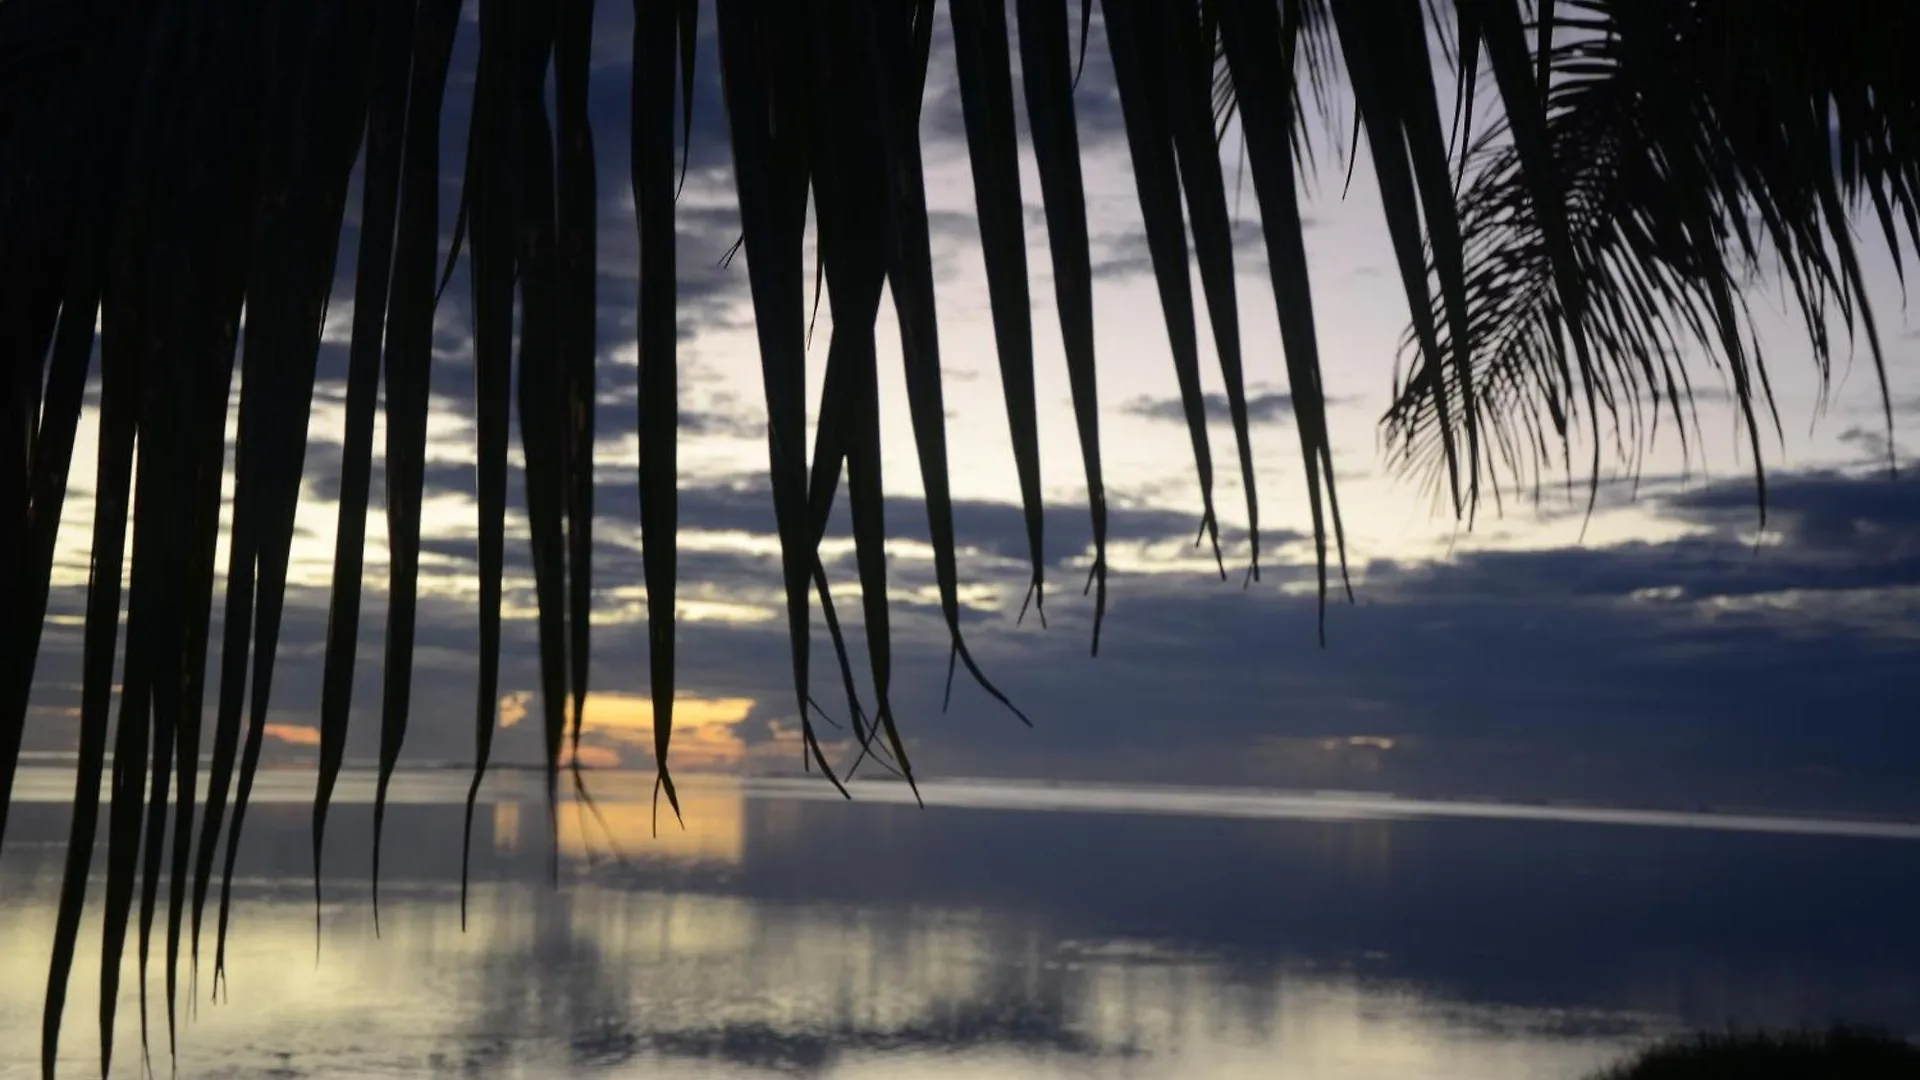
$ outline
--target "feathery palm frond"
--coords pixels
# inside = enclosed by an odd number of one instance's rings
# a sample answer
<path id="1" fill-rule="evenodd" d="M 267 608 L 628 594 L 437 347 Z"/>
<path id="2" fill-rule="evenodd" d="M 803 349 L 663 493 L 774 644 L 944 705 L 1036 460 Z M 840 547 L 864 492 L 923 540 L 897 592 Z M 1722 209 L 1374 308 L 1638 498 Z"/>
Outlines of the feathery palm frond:
<path id="1" fill-rule="evenodd" d="M 99 427 L 74 810 L 48 989 L 42 1069 L 51 1075 L 112 741 L 101 1022 L 109 1054 L 121 957 L 138 898 L 142 969 L 167 876 L 165 966 L 170 1022 L 184 916 L 193 959 L 218 846 L 225 845 L 213 982 L 221 980 L 234 863 L 268 715 L 319 342 L 352 167 L 361 168 L 339 509 L 324 665 L 313 833 L 316 896 L 328 809 L 347 745 L 377 408 L 384 392 L 389 565 L 375 838 L 407 731 L 429 384 L 438 302 L 466 242 L 472 317 L 480 641 L 469 825 L 491 751 L 499 684 L 510 419 L 518 409 L 535 577 L 548 793 L 586 712 L 592 572 L 596 242 L 591 0 L 476 0 L 479 56 L 472 80 L 449 79 L 465 0 L 270 0 L 262 4 L 12 0 L 0 4 L 0 752 L 0 841 L 24 732 L 63 499 L 98 331 Z M 1202 536 L 1219 552 L 1191 270 L 1197 261 L 1259 554 L 1235 267 L 1220 143 L 1236 125 L 1258 207 L 1306 477 L 1322 603 L 1344 546 L 1300 206 L 1315 125 L 1346 86 L 1365 135 L 1411 316 L 1412 368 L 1385 422 L 1400 459 L 1461 515 L 1582 444 L 1596 482 L 1607 441 L 1630 465 L 1665 416 L 1686 437 L 1694 422 L 1685 350 L 1702 349 L 1728 372 L 1755 451 L 1771 391 L 1741 297 L 1767 259 L 1777 259 L 1823 373 L 1831 359 L 1830 319 L 1863 333 L 1885 373 L 1850 221 L 1870 208 L 1894 253 L 1920 241 L 1920 99 L 1901 52 L 1917 14 L 1864 0 L 1809 7 L 1786 0 L 1459 0 L 1449 12 L 1435 0 L 1103 0 L 1104 28 L 1201 488 Z M 860 750 L 913 778 L 892 697 L 876 324 L 884 289 L 898 318 L 912 429 L 952 658 L 1004 703 L 963 639 L 920 123 L 935 3 L 720 0 L 713 6 L 769 423 L 768 450 L 799 720 L 810 759 L 839 783 L 815 732 L 808 674 L 812 597 L 821 600 Z M 1016 102 L 1025 106 L 1092 523 L 1093 648 L 1106 610 L 1107 543 L 1088 232 L 1074 90 L 1094 27 L 1091 2 L 954 0 L 949 11 L 1036 608 L 1046 565 Z M 678 514 L 674 208 L 693 117 L 696 0 L 634 0 L 631 176 L 639 236 L 639 481 L 658 788 L 678 812 L 671 772 Z M 241 375 L 221 664 L 206 806 L 194 805 L 229 401 Z M 874 705 L 864 708 L 819 551 L 845 471 Z M 805 238 L 809 201 L 833 330 L 811 460 L 807 456 Z M 458 224 L 442 248 L 440 128 L 450 86 L 470 112 Z M 1494 124 L 1473 132 L 1483 66 L 1498 89 Z"/>
<path id="2" fill-rule="evenodd" d="M 1768 369 L 1742 295 L 1771 264 L 1791 297 L 1823 381 L 1833 360 L 1833 326 L 1865 336 L 1886 404 L 1886 359 L 1860 265 L 1853 220 L 1869 206 L 1896 261 L 1907 244 L 1920 244 L 1920 157 L 1911 148 L 1920 128 L 1920 82 L 1891 45 L 1915 14 L 1846 3 L 1816 10 L 1798 4 L 1638 3 L 1572 0 L 1558 8 L 1549 49 L 1536 55 L 1517 9 L 1497 0 L 1466 2 L 1504 103 L 1500 125 L 1481 139 L 1460 205 L 1469 298 L 1465 324 L 1445 323 L 1439 344 L 1474 357 L 1466 368 L 1416 362 L 1387 417 L 1387 433 L 1404 467 L 1421 471 L 1431 491 L 1462 471 L 1539 492 L 1543 466 L 1583 438 L 1591 493 L 1609 445 L 1630 470 L 1665 418 L 1685 443 L 1696 425 L 1686 355 L 1696 351 L 1726 373 L 1748 442 L 1764 515 L 1763 412 L 1773 413 Z M 1457 469 L 1441 460 L 1452 430 L 1448 400 L 1492 432 L 1487 454 Z"/>

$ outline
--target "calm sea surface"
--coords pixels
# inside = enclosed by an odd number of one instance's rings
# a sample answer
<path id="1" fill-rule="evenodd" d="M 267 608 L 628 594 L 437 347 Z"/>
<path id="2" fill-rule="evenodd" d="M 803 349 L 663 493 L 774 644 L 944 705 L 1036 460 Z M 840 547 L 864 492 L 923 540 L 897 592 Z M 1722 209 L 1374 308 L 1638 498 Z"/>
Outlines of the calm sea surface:
<path id="1" fill-rule="evenodd" d="M 263 775 L 243 845 L 225 1000 L 210 1001 L 211 944 L 178 1028 L 180 1077 L 1016 1078 L 1576 1078 L 1645 1041 L 1683 1028 L 1869 1022 L 1920 1035 L 1920 828 L 1413 803 L 1380 798 L 949 782 L 927 785 L 928 809 L 906 805 L 899 785 L 869 782 L 849 805 L 815 782 L 684 779 L 685 824 L 651 828 L 650 777 L 593 775 L 600 818 L 562 806 L 555 889 L 550 827 L 537 776 L 500 775 L 476 819 L 469 929 L 459 926 L 461 774 L 407 774 L 388 813 L 378 939 L 369 900 L 370 777 L 349 775 L 332 818 L 317 961 L 308 838 L 311 773 Z M 41 1009 L 72 780 L 64 769 L 26 768 L 0 867 L 0 1077 L 37 1075 Z M 87 914 L 62 1045 L 62 1075 L 97 1076 L 98 907 Z M 139 1013 L 130 943 L 113 1075 L 140 1076 Z M 152 979 L 155 1074 L 168 1069 L 159 967 Z"/>

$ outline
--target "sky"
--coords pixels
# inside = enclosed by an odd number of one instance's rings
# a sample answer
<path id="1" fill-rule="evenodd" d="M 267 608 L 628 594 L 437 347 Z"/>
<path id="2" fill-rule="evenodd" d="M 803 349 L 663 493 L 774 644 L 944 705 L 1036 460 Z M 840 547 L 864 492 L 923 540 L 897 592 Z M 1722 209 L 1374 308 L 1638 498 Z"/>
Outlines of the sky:
<path id="1" fill-rule="evenodd" d="M 1236 200 L 1236 269 L 1264 534 L 1262 581 L 1244 588 L 1245 516 L 1230 428 L 1220 407 L 1210 430 L 1230 581 L 1192 543 L 1201 505 L 1098 19 L 1077 99 L 1093 259 L 1102 434 L 1111 509 L 1110 602 L 1099 658 L 1088 656 L 1093 604 L 1077 590 L 1090 557 L 1085 495 L 1032 156 L 1023 155 L 1047 527 L 1048 627 L 1015 620 L 1027 579 L 1026 546 L 992 336 L 950 36 L 942 9 L 922 117 L 966 635 L 986 671 L 1035 721 L 1028 729 L 962 678 L 942 711 L 947 657 L 890 306 L 879 325 L 897 714 L 923 774 L 1380 789 L 1423 794 L 1891 810 L 1920 810 L 1913 717 L 1920 717 L 1920 482 L 1886 473 L 1888 433 L 1868 356 L 1838 366 L 1824 393 L 1770 274 L 1757 274 L 1752 291 L 1785 431 L 1766 443 L 1770 518 L 1760 531 L 1750 463 L 1719 375 L 1696 362 L 1703 432 L 1686 458 L 1670 436 L 1653 446 L 1638 484 L 1609 476 L 1590 521 L 1583 486 L 1505 505 L 1464 529 L 1387 459 L 1379 434 L 1407 316 L 1363 146 L 1347 186 L 1338 96 L 1303 212 L 1355 601 L 1333 605 L 1321 647 L 1305 492 L 1255 205 Z M 677 768 L 792 772 L 801 766 L 766 458 L 765 418 L 744 257 L 722 261 L 739 232 L 710 8 L 697 54 L 690 176 L 677 209 L 682 431 Z M 594 642 L 583 762 L 652 768 L 635 437 L 637 251 L 626 146 L 630 9 L 599 4 L 592 88 L 600 196 Z M 463 266 L 437 315 L 413 711 L 404 762 L 470 761 L 477 635 L 470 317 Z M 322 347 L 269 739 L 270 762 L 312 759 L 335 522 L 358 196 L 355 184 Z M 30 720 L 28 751 L 58 755 L 74 745 L 96 428 L 90 412 L 80 430 Z M 496 761 L 540 761 L 532 590 L 516 439 L 510 489 L 505 644 Z M 1912 463 L 1920 414 L 1920 320 L 1906 314 L 1893 261 L 1872 242 L 1866 269 L 1890 355 L 1896 457 Z M 377 741 L 386 561 L 378 427 L 350 761 L 372 759 Z M 443 246 L 451 235 L 477 39 L 471 8 L 458 40 L 443 132 Z M 857 585 L 843 510 L 822 552 L 859 660 Z M 812 678 L 829 713 L 845 716 L 817 610 Z M 832 320 L 823 304 L 808 361 L 816 396 Z M 1203 334 L 1203 378 L 1220 395 L 1219 371 Z M 1227 139 L 1228 185 L 1236 189 L 1237 151 Z"/>

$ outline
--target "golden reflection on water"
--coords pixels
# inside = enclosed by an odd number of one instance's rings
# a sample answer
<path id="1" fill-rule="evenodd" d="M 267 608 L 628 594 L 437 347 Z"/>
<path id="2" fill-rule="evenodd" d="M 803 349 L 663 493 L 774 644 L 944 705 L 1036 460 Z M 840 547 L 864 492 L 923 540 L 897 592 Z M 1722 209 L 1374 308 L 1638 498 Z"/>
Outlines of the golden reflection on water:
<path id="1" fill-rule="evenodd" d="M 518 853 L 520 846 L 520 826 L 522 806 L 517 802 L 498 802 L 493 807 L 494 847 L 497 854 L 508 855 Z"/>
<path id="2" fill-rule="evenodd" d="M 591 773 L 584 780 L 589 798 L 570 792 L 561 796 L 554 825 L 559 853 L 570 860 L 592 863 L 608 860 L 657 860 L 690 864 L 739 865 L 746 852 L 746 795 L 739 777 L 724 775 L 692 775 L 678 784 L 682 815 L 677 819 L 663 796 L 656 806 L 652 798 L 651 778 L 628 773 Z M 492 806 L 492 846 L 497 856 L 518 856 L 546 845 L 547 808 L 513 793 Z"/>
<path id="3" fill-rule="evenodd" d="M 739 777 L 722 775 L 688 776 L 677 784 L 681 811 L 678 821 L 663 795 L 655 803 L 650 778 L 626 773 L 600 773 L 586 780 L 590 801 L 575 797 L 564 799 L 557 809 L 558 846 L 562 856 L 583 860 L 618 858 L 739 865 L 745 852 L 745 797 Z M 512 806 L 509 831 L 517 847 L 521 813 L 545 813 L 540 808 L 502 802 L 496 808 L 496 830 L 502 809 Z"/>

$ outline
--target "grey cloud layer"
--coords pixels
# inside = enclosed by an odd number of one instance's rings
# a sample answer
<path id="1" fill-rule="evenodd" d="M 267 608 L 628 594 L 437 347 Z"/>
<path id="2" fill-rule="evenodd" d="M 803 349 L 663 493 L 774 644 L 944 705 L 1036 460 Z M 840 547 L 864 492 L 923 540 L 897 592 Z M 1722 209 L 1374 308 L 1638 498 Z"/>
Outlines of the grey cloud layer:
<path id="1" fill-rule="evenodd" d="M 1291 419 L 1295 410 L 1292 395 L 1282 390 L 1250 393 L 1246 402 L 1249 421 L 1259 424 L 1280 423 Z M 1152 420 L 1185 424 L 1186 416 L 1183 402 L 1177 397 L 1155 398 L 1141 397 L 1128 402 L 1123 408 L 1130 414 Z M 1225 421 L 1230 419 L 1229 403 L 1224 393 L 1208 393 L 1203 396 L 1204 411 L 1209 420 Z"/>
<path id="2" fill-rule="evenodd" d="M 1017 507 L 962 504 L 963 579 L 999 590 L 971 601 L 967 634 L 986 668 L 1039 722 L 1030 732 L 1005 719 L 981 694 L 958 686 L 952 717 L 939 712 L 948 650 L 935 607 L 913 593 L 932 578 L 916 560 L 894 557 L 896 704 L 927 772 L 1375 787 L 1405 791 L 1689 803 L 1735 803 L 1920 810 L 1909 764 L 1920 745 L 1920 483 L 1808 473 L 1775 479 L 1768 541 L 1754 547 L 1752 489 L 1737 481 L 1668 497 L 1656 512 L 1696 532 L 1668 542 L 1532 551 L 1474 552 L 1440 563 L 1371 563 L 1360 576 L 1360 605 L 1330 610 L 1328 648 L 1316 649 L 1308 567 L 1276 565 L 1262 586 L 1245 591 L 1201 573 L 1116 573 L 1101 658 L 1086 657 L 1092 606 L 1070 586 L 1054 591 L 1050 630 L 1011 625 L 1023 581 L 1024 536 Z M 793 713 L 783 619 L 682 623 L 681 684 L 689 693 L 756 699 L 742 737 L 758 742 Z M 470 754 L 475 617 L 470 600 L 435 592 L 423 604 L 410 761 L 460 759 Z M 745 484 L 686 492 L 687 528 L 744 535 L 762 545 L 684 552 L 685 595 L 776 607 L 779 576 L 765 491 Z M 315 590 L 292 596 L 276 688 L 276 720 L 312 722 L 326 599 Z M 624 495 L 603 486 L 604 527 L 595 565 L 602 607 L 619 610 L 640 576 Z M 595 688 L 642 693 L 645 622 L 631 616 L 596 627 Z M 372 753 L 383 599 L 373 586 L 364 617 L 353 754 Z M 513 617 L 506 626 L 505 689 L 535 687 L 532 620 Z M 1192 523 L 1176 513 L 1119 511 L 1116 534 L 1148 541 L 1187 536 Z M 50 629 L 44 668 L 54 708 L 60 680 L 78 674 L 78 634 L 66 624 Z M 433 540 L 427 578 L 453 584 L 470 577 L 470 541 Z M 817 628 L 812 678 L 822 700 L 838 714 L 839 680 Z M 921 507 L 892 499 L 888 521 L 898 537 L 922 535 Z M 502 736 L 503 760 L 536 760 L 531 726 Z M 58 750 L 72 728 L 42 712 L 33 747 Z M 75 614 L 84 598 L 74 588 L 55 595 L 55 612 Z M 860 653 L 858 605 L 842 599 L 841 614 Z M 510 576 L 527 572 L 523 541 L 509 543 Z M 1072 552 L 1073 513 L 1058 515 L 1061 553 Z M 851 567 L 835 563 L 834 579 L 851 589 Z M 509 608 L 531 605 L 523 586 L 510 593 Z"/>

